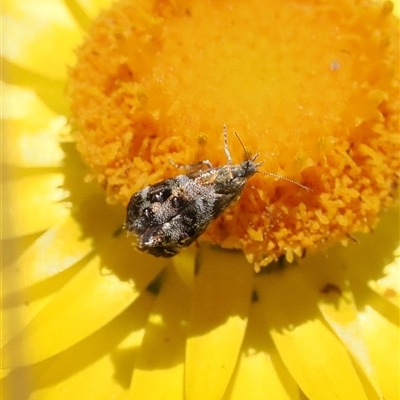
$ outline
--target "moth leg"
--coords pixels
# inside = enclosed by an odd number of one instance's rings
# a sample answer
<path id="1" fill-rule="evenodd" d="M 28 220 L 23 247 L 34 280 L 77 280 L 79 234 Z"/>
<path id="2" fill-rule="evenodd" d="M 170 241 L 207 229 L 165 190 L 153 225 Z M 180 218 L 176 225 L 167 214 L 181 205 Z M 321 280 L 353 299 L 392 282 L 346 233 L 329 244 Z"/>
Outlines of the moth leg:
<path id="1" fill-rule="evenodd" d="M 227 159 L 227 164 L 231 164 L 232 162 L 232 161 L 228 146 L 227 131 L 227 127 L 225 123 L 223 126 L 224 145 L 224 151 L 226 155 Z"/>
<path id="2" fill-rule="evenodd" d="M 209 160 L 205 160 L 192 164 L 187 165 L 183 165 L 177 164 L 170 160 L 169 159 L 170 164 L 177 168 L 182 169 L 190 170 L 192 172 L 198 171 L 206 166 L 208 168 L 214 168 Z"/>

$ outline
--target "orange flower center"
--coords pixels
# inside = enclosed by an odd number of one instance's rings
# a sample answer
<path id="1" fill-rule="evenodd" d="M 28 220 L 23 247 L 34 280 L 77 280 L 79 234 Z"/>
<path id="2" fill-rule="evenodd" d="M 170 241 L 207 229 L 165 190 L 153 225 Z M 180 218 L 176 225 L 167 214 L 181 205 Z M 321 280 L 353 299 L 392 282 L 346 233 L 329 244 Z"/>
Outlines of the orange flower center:
<path id="1" fill-rule="evenodd" d="M 391 14 L 390 3 L 381 4 L 364 2 L 362 6 L 351 0 L 319 4 L 309 1 L 266 2 L 261 0 L 185 1 L 121 1 L 97 18 L 85 42 L 78 51 L 78 63 L 70 72 L 69 92 L 79 150 L 95 176 L 105 188 L 109 202 L 127 202 L 133 193 L 163 179 L 182 174 L 170 162 L 185 165 L 207 159 L 217 167 L 227 163 L 223 148 L 222 125 L 227 124 L 230 150 L 235 164 L 243 161 L 243 150 L 233 133 L 237 132 L 249 155 L 259 152 L 263 171 L 281 174 L 311 187 L 312 193 L 286 181 L 274 179 L 258 174 L 250 178 L 241 198 L 210 226 L 202 238 L 229 248 L 242 248 L 249 259 L 263 266 L 285 253 L 288 259 L 329 240 L 340 240 L 357 231 L 366 231 L 376 220 L 379 210 L 391 202 L 399 168 L 398 111 L 398 40 L 397 21 Z"/>

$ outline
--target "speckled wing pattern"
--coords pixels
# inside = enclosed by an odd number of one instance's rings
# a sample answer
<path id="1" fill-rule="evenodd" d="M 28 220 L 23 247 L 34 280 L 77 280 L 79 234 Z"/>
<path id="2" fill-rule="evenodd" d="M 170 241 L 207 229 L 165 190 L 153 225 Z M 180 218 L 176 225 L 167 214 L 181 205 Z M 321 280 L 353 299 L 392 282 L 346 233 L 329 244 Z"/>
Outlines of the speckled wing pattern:
<path id="1" fill-rule="evenodd" d="M 209 168 L 171 178 L 147 187 L 133 195 L 128 203 L 125 227 L 136 239 L 136 246 L 140 250 L 159 257 L 171 257 L 175 255 L 184 247 L 188 246 L 200 236 L 211 222 L 217 218 L 241 193 L 249 177 L 256 173 L 259 164 L 254 163 L 256 156 L 237 165 L 227 165 L 216 168 Z"/>

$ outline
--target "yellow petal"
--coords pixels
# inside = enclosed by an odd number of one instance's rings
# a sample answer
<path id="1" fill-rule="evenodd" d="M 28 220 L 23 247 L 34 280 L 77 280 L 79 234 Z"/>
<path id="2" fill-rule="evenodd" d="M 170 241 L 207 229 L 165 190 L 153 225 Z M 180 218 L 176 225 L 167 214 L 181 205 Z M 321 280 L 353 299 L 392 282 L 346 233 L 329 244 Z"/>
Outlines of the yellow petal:
<path id="1" fill-rule="evenodd" d="M 109 0 L 77 0 L 77 2 L 85 11 L 92 19 L 96 17 L 100 11 L 110 7 L 113 1 Z"/>
<path id="2" fill-rule="evenodd" d="M 191 246 L 183 250 L 177 256 L 172 258 L 172 262 L 174 263 L 176 271 L 182 281 L 186 283 L 187 286 L 193 286 L 193 271 L 191 267 L 196 262 L 197 250 L 195 246 Z"/>
<path id="3" fill-rule="evenodd" d="M 384 276 L 376 281 L 373 280 L 369 282 L 370 287 L 377 293 L 387 300 L 391 302 L 398 308 L 400 307 L 400 288 L 399 284 L 400 280 L 400 246 L 395 251 L 394 256 L 394 260 L 384 267 Z"/>
<path id="4" fill-rule="evenodd" d="M 362 333 L 362 328 L 358 321 L 357 310 L 352 292 L 344 289 L 341 293 L 333 291 L 330 295 L 331 301 L 320 301 L 318 304 L 322 314 L 341 341 L 346 347 L 358 364 L 360 372 L 364 374 L 368 384 L 364 384 L 364 387 L 369 390 L 368 399 L 381 399 L 382 395 L 377 378 L 376 368 L 372 361 Z M 335 297 L 336 301 L 332 301 L 332 297 Z"/>
<path id="5" fill-rule="evenodd" d="M 87 14 L 84 9 L 79 3 L 78 1 L 74 0 L 64 0 L 64 3 L 74 20 L 84 31 L 88 30 L 89 27 L 91 23 L 91 20 Z"/>
<path id="6" fill-rule="evenodd" d="M 199 270 L 195 280 L 195 290 L 192 315 L 189 324 L 189 337 L 187 342 L 185 379 L 187 400 L 205 399 L 212 400 L 219 400 L 225 391 L 234 369 L 240 350 L 246 328 L 253 283 L 254 280 L 252 266 L 248 264 L 241 253 L 221 251 L 207 248 L 200 252 L 198 263 Z"/>
<path id="7" fill-rule="evenodd" d="M 14 271 L 10 272 L 10 268 L 6 268 L 2 276 L 3 282 L 3 288 L 7 288 L 2 295 L 1 301 L 2 305 L 1 313 L 2 323 L 2 344 L 6 343 L 23 330 L 42 309 L 50 302 L 53 297 L 55 292 L 59 289 L 60 285 L 68 281 L 77 272 L 73 268 L 69 271 L 73 273 L 62 274 L 62 279 L 54 279 L 39 287 L 32 290 L 24 291 L 19 290 L 19 284 L 18 275 Z"/>
<path id="8" fill-rule="evenodd" d="M 49 109 L 61 115 L 68 115 L 69 113 L 67 102 L 64 95 L 65 91 L 65 81 L 60 79 L 54 79 L 44 75 L 30 71 L 30 70 L 19 66 L 3 57 L 1 59 L 2 66 L 5 72 L 3 78 L 5 82 L 27 88 L 35 92 L 36 94 Z"/>
<path id="9" fill-rule="evenodd" d="M 93 247 L 91 238 L 84 238 L 80 223 L 76 221 L 73 217 L 69 216 L 65 221 L 49 229 L 32 244 L 21 256 L 17 261 L 8 271 L 18 274 L 20 288 L 27 288 L 53 276 L 65 270 L 79 261 L 89 254 Z"/>
<path id="10" fill-rule="evenodd" d="M 375 367 L 372 362 L 367 345 L 364 339 L 361 326 L 358 319 L 358 312 L 355 297 L 349 287 L 349 283 L 346 279 L 346 270 L 341 267 L 345 261 L 341 259 L 336 250 L 340 246 L 336 245 L 323 254 L 317 254 L 303 261 L 301 268 L 302 276 L 311 290 L 317 293 L 318 299 L 317 305 L 322 315 L 341 342 L 347 349 L 357 364 L 359 374 L 369 399 L 381 399 L 382 395 L 377 378 Z"/>
<path id="11" fill-rule="evenodd" d="M 65 78 L 66 70 L 66 65 L 72 65 L 75 59 L 74 50 L 81 41 L 82 33 L 68 11 L 63 1 L 55 0 L 40 0 L 33 2 L 21 0 L 8 1 L 3 11 L 2 20 L 3 28 L 7 35 L 3 37 L 2 56 L 18 65 L 27 69 L 52 78 Z"/>
<path id="12" fill-rule="evenodd" d="M 374 281 L 383 276 L 382 272 L 389 262 L 394 261 L 396 252 L 400 242 L 400 233 L 399 229 L 400 211 L 400 207 L 391 207 L 388 211 L 381 214 L 379 223 L 374 230 L 373 234 L 361 235 L 356 236 L 357 243 L 349 244 L 346 248 L 342 246 L 337 247 L 337 256 L 346 262 L 348 278 L 352 281 L 366 282 Z"/>
<path id="13" fill-rule="evenodd" d="M 114 240 L 98 249 L 100 254 L 91 260 L 70 282 L 66 284 L 29 324 L 22 332 L 7 343 L 3 351 L 3 362 L 5 367 L 19 366 L 38 362 L 54 355 L 70 347 L 102 327 L 120 313 L 135 300 L 148 284 L 160 270 L 164 261 L 156 259 L 134 252 L 126 240 Z M 127 260 L 125 255 L 131 252 L 132 257 Z"/>
<path id="14" fill-rule="evenodd" d="M 223 400 L 241 400 L 245 399 L 258 400 L 265 400 L 268 392 L 268 399 L 279 400 L 295 400 L 300 399 L 300 392 L 297 384 L 283 363 L 270 337 L 266 321 L 266 317 L 261 305 L 257 299 L 251 305 L 249 317 L 249 321 L 236 372 L 232 378 L 231 383 Z"/>
<path id="15" fill-rule="evenodd" d="M 190 308 L 191 292 L 190 287 L 184 283 L 172 265 L 165 272 L 165 278 L 146 327 L 145 335 L 139 352 L 132 379 L 130 393 L 131 399 L 158 399 L 158 398 L 175 400 L 181 398 L 184 391 L 184 368 L 185 348 L 187 333 L 187 320 Z M 194 271 L 194 264 L 186 266 L 188 270 Z"/>
<path id="16" fill-rule="evenodd" d="M 61 134 L 67 130 L 66 125 L 66 118 L 58 115 L 48 109 L 39 99 L 33 91 L 19 87 L 2 83 L 1 87 L 4 97 L 7 98 L 7 102 L 4 106 L 2 118 L 4 119 L 3 132 L 3 162 L 12 165 L 20 167 L 38 167 L 61 166 L 64 155 L 59 142 Z"/>
<path id="17" fill-rule="evenodd" d="M 149 292 L 144 292 L 130 307 L 104 328 L 80 343 L 57 356 L 48 363 L 46 370 L 33 381 L 33 393 L 29 399 L 34 400 L 54 399 L 61 400 L 93 398 L 94 399 L 114 399 L 120 394 L 127 392 L 130 377 L 129 373 L 132 369 L 135 358 L 136 350 L 140 345 L 144 330 L 144 326 L 154 298 Z M 17 385 L 17 381 L 6 383 Z"/>
<path id="18" fill-rule="evenodd" d="M 360 314 L 360 321 L 362 328 L 364 337 L 368 345 L 372 359 L 377 368 L 378 379 L 385 399 L 399 399 L 399 373 L 400 369 L 399 362 L 400 347 L 399 342 L 400 333 L 398 323 L 398 311 L 395 321 L 388 320 L 382 315 L 369 305 L 366 305 L 364 309 Z"/>
<path id="19" fill-rule="evenodd" d="M 43 231 L 65 219 L 70 212 L 66 204 L 62 202 L 67 196 L 67 192 L 61 188 L 64 181 L 64 175 L 55 173 L 42 174 L 44 175 L 26 177 L 19 180 L 7 182 L 2 185 L 3 201 L 6 206 L 3 212 L 2 239 L 6 239 L 26 235 Z"/>
<path id="20" fill-rule="evenodd" d="M 393 14 L 398 16 L 399 18 L 400 14 L 400 0 L 393 0 L 394 7 Z"/>
<path id="21" fill-rule="evenodd" d="M 94 247 L 99 247 L 104 242 L 110 239 L 123 218 L 123 209 L 108 206 L 93 194 L 80 203 L 76 202 L 75 206 L 80 210 L 72 216 L 68 216 L 65 220 L 49 229 L 30 246 L 8 270 L 9 273 L 15 273 L 19 289 L 28 288 L 65 270 L 84 258 Z M 101 221 L 97 221 L 100 214 L 102 216 Z"/>
<path id="22" fill-rule="evenodd" d="M 318 292 L 304 279 L 299 267 L 285 270 L 278 274 L 270 274 L 257 281 L 259 285 L 257 290 L 263 307 L 273 340 L 283 361 L 291 374 L 307 397 L 311 399 L 341 399 L 345 400 L 349 398 L 367 400 L 366 395 L 349 355 L 339 340 L 324 323 L 316 307 Z"/>

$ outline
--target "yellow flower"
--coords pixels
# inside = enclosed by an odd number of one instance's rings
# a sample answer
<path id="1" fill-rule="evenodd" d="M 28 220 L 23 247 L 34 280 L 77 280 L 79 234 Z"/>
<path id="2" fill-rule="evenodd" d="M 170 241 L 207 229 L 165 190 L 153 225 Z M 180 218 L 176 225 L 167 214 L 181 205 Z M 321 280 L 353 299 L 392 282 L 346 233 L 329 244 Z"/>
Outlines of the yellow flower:
<path id="1" fill-rule="evenodd" d="M 207 230 L 201 239 L 228 248 L 241 249 L 256 266 L 264 266 L 284 255 L 289 260 L 301 255 L 304 249 L 314 250 L 327 241 L 345 240 L 355 232 L 366 231 L 374 224 L 380 209 L 392 203 L 399 171 L 398 108 L 398 38 L 397 21 L 391 14 L 391 3 L 356 7 L 353 0 L 321 4 L 317 1 L 304 8 L 285 2 L 270 2 L 267 8 L 258 0 L 249 0 L 244 8 L 233 2 L 210 6 L 201 1 L 141 3 L 121 0 L 95 20 L 85 41 L 77 50 L 78 62 L 71 70 L 68 88 L 78 150 L 91 169 L 91 173 L 104 187 L 108 201 L 127 203 L 132 194 L 146 186 L 176 174 L 176 169 L 168 160 L 185 165 L 207 158 L 214 166 L 227 163 L 222 147 L 221 128 L 225 122 L 230 132 L 236 129 L 249 154 L 259 153 L 260 171 L 277 172 L 307 185 L 312 191 L 308 192 L 283 180 L 268 179 L 260 174 L 252 177 L 235 206 L 227 209 Z M 238 140 L 230 140 L 229 145 L 235 163 L 243 151 Z M 311 37 L 314 46 L 307 45 Z"/>
<path id="2" fill-rule="evenodd" d="M 158 259 L 136 252 L 120 229 L 124 218 L 124 207 L 107 205 L 103 191 L 93 182 L 84 182 L 89 170 L 80 162 L 70 130 L 68 107 L 63 95 L 67 77 L 66 66 L 75 64 L 74 51 L 82 40 L 83 31 L 109 1 L 82 1 L 82 8 L 72 1 L 41 0 L 34 2 L 8 1 L 3 14 L 3 27 L 7 34 L 3 48 L 3 64 L 6 69 L 2 85 L 4 100 L 2 211 L 3 281 L 2 342 L 3 391 L 7 398 L 24 399 L 117 398 L 152 399 L 294 399 L 306 397 L 310 399 L 397 399 L 399 390 L 399 259 L 398 208 L 382 214 L 380 223 L 371 235 L 356 236 L 359 244 L 337 245 L 310 255 L 294 265 L 272 264 L 277 270 L 256 274 L 241 252 L 221 250 L 203 243 L 198 250 L 191 248 L 171 260 Z M 353 6 L 367 7 L 369 2 Z"/>

